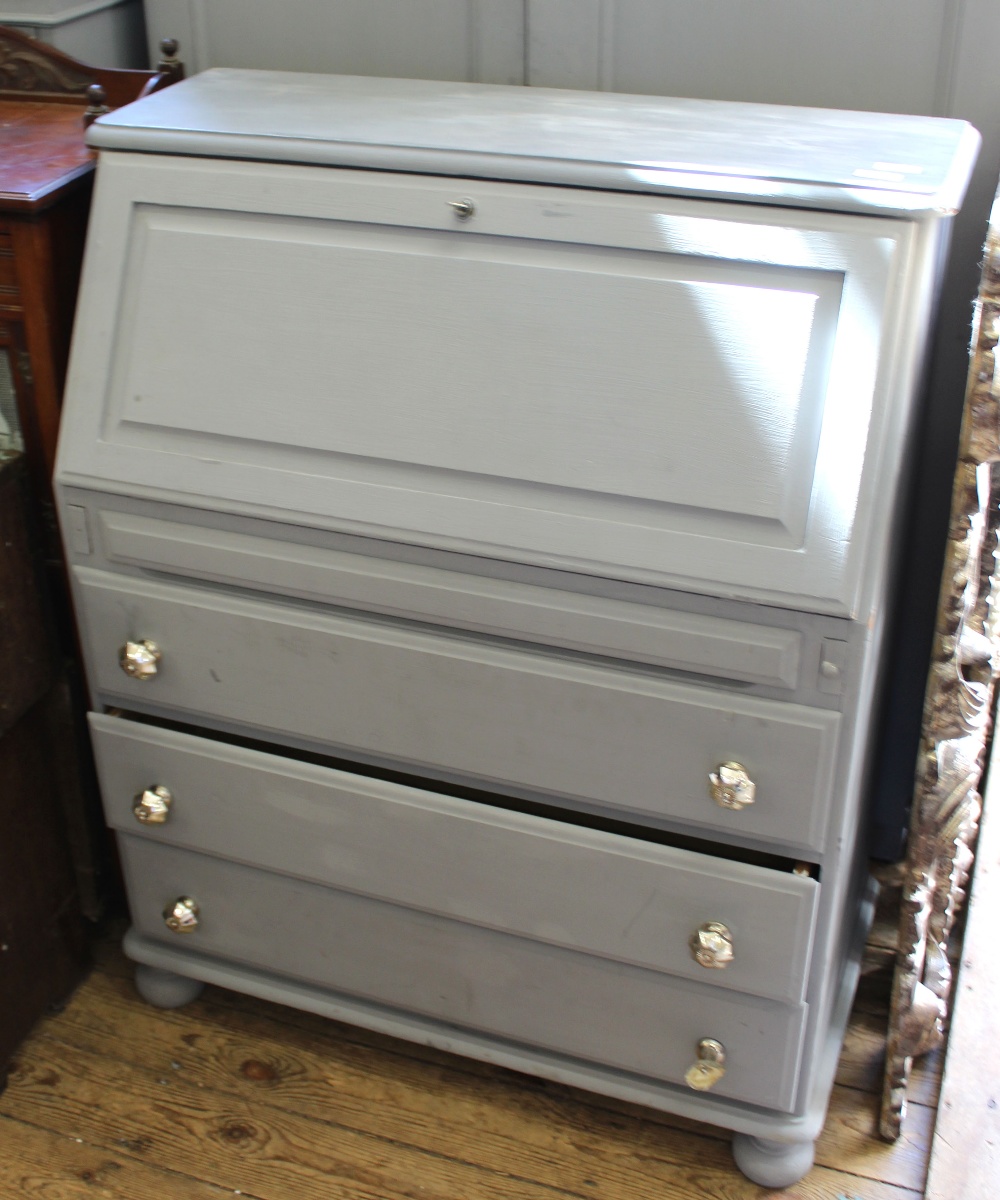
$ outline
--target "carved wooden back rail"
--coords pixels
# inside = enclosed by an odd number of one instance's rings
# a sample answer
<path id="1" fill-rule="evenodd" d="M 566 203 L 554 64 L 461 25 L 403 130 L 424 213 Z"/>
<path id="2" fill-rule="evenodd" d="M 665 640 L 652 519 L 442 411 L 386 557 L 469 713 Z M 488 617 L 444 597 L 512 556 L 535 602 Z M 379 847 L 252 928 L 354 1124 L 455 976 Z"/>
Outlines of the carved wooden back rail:
<path id="1" fill-rule="evenodd" d="M 84 98 L 95 85 L 101 89 L 107 109 L 122 106 L 183 78 L 184 68 L 177 56 L 177 42 L 166 38 L 161 44 L 162 58 L 154 71 L 96 67 L 83 64 L 71 57 L 14 29 L 0 26 L 0 97 L 62 102 L 74 97 Z"/>

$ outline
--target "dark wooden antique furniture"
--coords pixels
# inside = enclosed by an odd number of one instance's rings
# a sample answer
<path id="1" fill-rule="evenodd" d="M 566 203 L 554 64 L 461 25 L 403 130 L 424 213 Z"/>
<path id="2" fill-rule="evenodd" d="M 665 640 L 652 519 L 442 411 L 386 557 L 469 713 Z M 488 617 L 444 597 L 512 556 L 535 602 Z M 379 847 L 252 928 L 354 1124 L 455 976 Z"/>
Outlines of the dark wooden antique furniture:
<path id="1" fill-rule="evenodd" d="M 12 1050 L 47 1006 L 64 998 L 82 975 L 86 958 L 83 922 L 58 793 L 60 782 L 56 762 L 61 752 L 61 698 L 55 685 L 58 660 L 47 615 L 24 456 L 12 451 L 0 452 L 0 755 L 0 1081 Z"/>
<path id="2" fill-rule="evenodd" d="M 0 733 L 0 1072 L 11 1050 L 46 1006 L 62 999 L 76 982 L 83 964 L 83 918 L 97 916 L 106 897 L 109 855 L 99 816 L 90 754 L 83 727 L 83 699 L 52 506 L 50 483 L 95 159 L 83 140 L 89 118 L 170 83 L 183 72 L 170 51 L 157 72 L 93 69 L 17 32 L 0 28 L 0 506 Z"/>
<path id="3" fill-rule="evenodd" d="M 0 28 L 0 385 L 4 423 L 0 435 L 26 452 L 39 496 L 46 496 L 53 467 L 60 406 L 95 160 L 83 137 L 88 119 L 162 87 L 182 74 L 175 46 L 165 47 L 165 60 L 155 72 L 91 68 L 13 30 Z"/>
<path id="4" fill-rule="evenodd" d="M 0 449 L 23 452 L 28 466 L 51 599 L 56 610 L 53 628 L 67 670 L 57 672 L 53 685 L 60 690 L 65 715 L 61 743 L 65 769 L 62 789 L 83 907 L 92 916 L 101 906 L 106 855 L 95 803 L 86 796 L 88 750 L 72 714 L 83 706 L 72 698 L 74 640 L 66 603 L 61 558 L 52 510 L 51 482 L 65 372 L 96 158 L 84 141 L 86 127 L 94 116 L 162 88 L 184 74 L 173 43 L 163 44 L 163 60 L 154 72 L 89 67 L 14 30 L 0 27 Z"/>

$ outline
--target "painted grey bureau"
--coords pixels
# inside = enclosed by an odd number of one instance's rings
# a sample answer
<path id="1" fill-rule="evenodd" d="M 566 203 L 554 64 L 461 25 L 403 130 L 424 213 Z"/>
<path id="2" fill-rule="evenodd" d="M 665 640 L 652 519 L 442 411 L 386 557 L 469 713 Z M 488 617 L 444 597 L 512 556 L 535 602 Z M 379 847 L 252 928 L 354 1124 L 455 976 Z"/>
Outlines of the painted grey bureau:
<path id="1" fill-rule="evenodd" d="M 144 995 L 159 1005 L 182 1003 L 209 981 L 733 1129 L 739 1166 L 761 1184 L 784 1187 L 807 1170 L 826 1108 L 869 906 L 864 855 L 866 780 L 902 486 L 947 219 L 958 207 L 979 138 L 961 122 L 461 84 L 213 70 L 97 122 L 89 136 L 101 155 L 56 477 L 94 708 L 91 721 L 108 821 L 117 831 L 134 923 L 125 943 Z"/>

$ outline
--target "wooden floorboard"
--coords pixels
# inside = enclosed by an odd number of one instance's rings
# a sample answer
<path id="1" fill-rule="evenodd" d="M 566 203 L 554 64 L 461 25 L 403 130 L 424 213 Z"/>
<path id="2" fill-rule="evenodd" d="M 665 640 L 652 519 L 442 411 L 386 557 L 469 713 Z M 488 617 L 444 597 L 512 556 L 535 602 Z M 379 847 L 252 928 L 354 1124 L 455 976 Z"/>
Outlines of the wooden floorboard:
<path id="1" fill-rule="evenodd" d="M 933 1061 L 918 1068 L 904 1137 L 891 1147 L 874 1136 L 888 989 L 887 951 L 873 944 L 841 1061 L 826 1129 L 817 1146 L 817 1165 L 800 1184 L 777 1193 L 750 1184 L 734 1168 L 723 1131 L 524 1076 L 214 988 L 184 1010 L 153 1010 L 134 995 L 128 966 L 111 939 L 97 945 L 98 967 L 63 1012 L 44 1021 L 20 1051 L 0 1103 L 0 1198 L 5 1199 L 201 1200 L 237 1194 L 257 1200 L 743 1200 L 771 1195 L 796 1200 L 919 1200 L 923 1191 L 940 1071 Z"/>
<path id="2" fill-rule="evenodd" d="M 1000 1075 L 995 1058 L 997 1037 L 997 996 L 1000 991 L 1000 965 L 995 946 L 998 911 L 1000 907 L 1000 740 L 995 739 L 985 796 L 983 814 L 949 1031 L 949 1057 L 941 1090 L 939 1115 L 931 1152 L 926 1200 L 994 1200 L 1000 1193 Z"/>

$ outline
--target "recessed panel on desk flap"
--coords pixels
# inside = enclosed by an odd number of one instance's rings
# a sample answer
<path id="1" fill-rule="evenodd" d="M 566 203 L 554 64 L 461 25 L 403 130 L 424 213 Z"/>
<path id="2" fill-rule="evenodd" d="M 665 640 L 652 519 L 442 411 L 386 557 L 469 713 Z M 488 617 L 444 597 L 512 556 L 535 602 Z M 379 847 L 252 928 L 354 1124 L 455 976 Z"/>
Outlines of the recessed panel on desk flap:
<path id="1" fill-rule="evenodd" d="M 244 511 L 297 513 L 306 521 L 421 544 L 841 613 L 853 610 L 867 531 L 863 516 L 884 424 L 899 419 L 876 369 L 887 336 L 882 312 L 892 280 L 905 262 L 906 225 L 877 219 L 785 212 L 777 225 L 768 210 L 671 199 L 241 163 L 189 163 L 180 171 L 155 158 L 147 163 L 108 162 L 101 211 L 105 226 L 87 283 L 107 310 L 80 333 L 68 420 L 78 428 L 61 463 L 66 478 L 142 487 L 148 494 Z M 473 216 L 457 220 L 451 201 L 472 192 Z"/>

